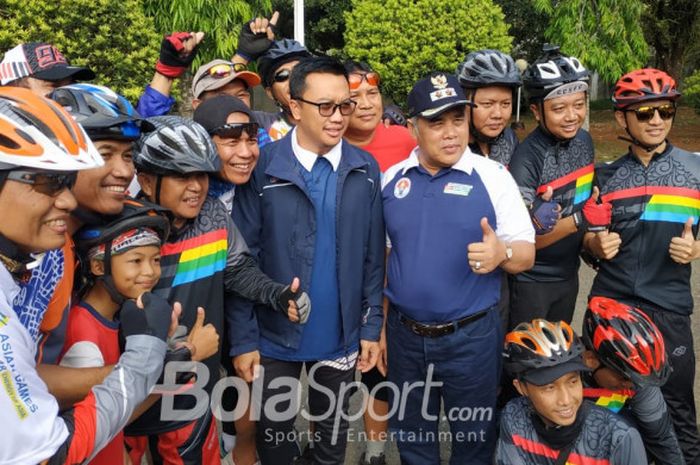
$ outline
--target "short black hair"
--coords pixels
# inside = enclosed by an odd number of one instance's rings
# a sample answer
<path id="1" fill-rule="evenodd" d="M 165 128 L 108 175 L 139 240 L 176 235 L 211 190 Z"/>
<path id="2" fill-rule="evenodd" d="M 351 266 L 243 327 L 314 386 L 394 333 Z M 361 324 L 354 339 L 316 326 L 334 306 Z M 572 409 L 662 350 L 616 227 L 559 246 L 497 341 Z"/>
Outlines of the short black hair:
<path id="1" fill-rule="evenodd" d="M 346 60 L 343 64 L 347 73 L 350 74 L 357 72 L 369 73 L 374 71 L 366 62 L 362 62 L 351 60 Z"/>
<path id="2" fill-rule="evenodd" d="M 297 65 L 293 69 L 290 78 L 290 95 L 292 99 L 300 98 L 303 94 L 306 88 L 306 79 L 309 74 L 318 73 L 342 76 L 347 80 L 348 74 L 342 64 L 336 59 L 324 55 L 319 57 L 310 57 L 301 59 Z"/>

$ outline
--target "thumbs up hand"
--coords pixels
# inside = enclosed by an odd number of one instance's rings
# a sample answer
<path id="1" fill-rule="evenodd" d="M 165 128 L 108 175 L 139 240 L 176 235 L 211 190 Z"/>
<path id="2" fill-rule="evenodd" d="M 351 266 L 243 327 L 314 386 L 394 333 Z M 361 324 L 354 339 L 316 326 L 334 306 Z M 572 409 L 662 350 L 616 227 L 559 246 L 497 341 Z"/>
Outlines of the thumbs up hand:
<path id="1" fill-rule="evenodd" d="M 502 261 L 506 259 L 506 244 L 499 240 L 494 230 L 493 230 L 486 217 L 483 217 L 480 222 L 483 235 L 482 241 L 468 244 L 468 261 L 472 271 L 477 274 L 485 274 L 489 273 L 499 266 Z"/>
<path id="2" fill-rule="evenodd" d="M 695 219 L 691 216 L 686 222 L 680 237 L 673 237 L 670 243 L 669 252 L 671 259 L 677 263 L 682 264 L 687 264 L 698 257 L 700 254 L 698 243 L 694 237 L 692 229 Z"/>
<path id="3" fill-rule="evenodd" d="M 530 216 L 537 235 L 542 235 L 551 232 L 561 215 L 561 208 L 559 204 L 551 201 L 553 194 L 552 186 L 548 186 L 546 190 L 541 196 L 537 197 L 530 207 Z"/>

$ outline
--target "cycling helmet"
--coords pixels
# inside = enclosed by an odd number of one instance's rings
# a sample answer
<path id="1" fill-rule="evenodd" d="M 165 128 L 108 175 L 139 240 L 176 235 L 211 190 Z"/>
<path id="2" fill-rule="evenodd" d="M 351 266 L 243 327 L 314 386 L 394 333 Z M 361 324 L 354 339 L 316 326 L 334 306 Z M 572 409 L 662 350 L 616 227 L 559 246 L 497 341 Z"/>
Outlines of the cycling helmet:
<path id="1" fill-rule="evenodd" d="M 589 73 L 577 58 L 565 56 L 561 54 L 558 46 L 547 44 L 543 45 L 543 55 L 527 68 L 523 75 L 523 83 L 531 101 L 544 100 L 555 90 L 568 84 L 579 83 L 579 85 L 571 87 L 566 93 L 585 91 L 588 87 L 587 83 L 590 77 Z"/>
<path id="2" fill-rule="evenodd" d="M 664 384 L 670 373 L 663 337 L 657 327 L 645 313 L 638 309 L 618 302 L 613 299 L 602 297 L 593 297 L 589 303 L 584 319 L 582 337 L 587 347 L 595 351 L 603 364 L 630 379 L 638 386 L 645 385 L 660 386 Z"/>
<path id="3" fill-rule="evenodd" d="M 153 245 L 160 246 L 168 236 L 170 229 L 170 222 L 165 214 L 167 210 L 159 206 L 142 200 L 132 199 L 127 199 L 124 204 L 124 208 L 121 213 L 110 218 L 101 224 L 84 226 L 75 234 L 75 243 L 81 259 L 82 268 L 84 277 L 94 278 L 89 271 L 89 265 L 90 251 L 99 247 L 99 257 L 104 261 L 104 275 L 96 278 L 102 281 L 114 301 L 121 304 L 125 299 L 117 290 L 111 276 L 111 256 L 116 254 L 123 253 L 132 248 L 147 245 Z M 160 241 L 153 241 L 153 231 L 157 236 Z"/>
<path id="4" fill-rule="evenodd" d="M 20 167 L 57 171 L 71 171 L 95 168 L 103 165 L 102 158 L 84 131 L 60 105 L 48 99 L 36 95 L 28 89 L 17 87 L 0 87 L 0 170 L 9 170 Z"/>
<path id="5" fill-rule="evenodd" d="M 459 79 L 461 85 L 465 88 L 475 88 L 491 86 L 502 86 L 514 88 L 519 87 L 522 83 L 520 72 L 513 61 L 512 57 L 497 50 L 486 49 L 469 53 L 464 60 L 458 67 L 456 73 Z"/>
<path id="6" fill-rule="evenodd" d="M 126 98 L 105 87 L 92 84 L 73 84 L 58 88 L 51 93 L 49 97 L 56 101 L 68 110 L 71 114 L 83 127 L 92 140 L 111 139 L 136 140 L 140 134 L 140 116 Z"/>
<path id="7" fill-rule="evenodd" d="M 274 81 L 274 73 L 280 66 L 288 62 L 311 56 L 311 53 L 301 44 L 295 40 L 287 39 L 281 39 L 273 42 L 269 49 L 257 60 L 257 68 L 262 80 L 262 83 L 265 88 L 271 87 Z"/>
<path id="8" fill-rule="evenodd" d="M 506 335 L 504 356 L 505 360 L 505 367 L 512 376 L 539 385 L 548 384 L 569 372 L 587 370 L 582 358 L 584 347 L 580 340 L 569 325 L 563 321 L 555 323 L 540 319 L 536 319 L 529 323 L 521 323 L 511 332 Z"/>
<path id="9" fill-rule="evenodd" d="M 393 125 L 397 125 L 407 127 L 407 121 L 403 113 L 400 108 L 396 105 L 387 105 L 384 109 L 382 119 L 390 119 Z"/>
<path id="10" fill-rule="evenodd" d="M 666 73 L 660 70 L 651 68 L 646 68 L 633 71 L 624 75 L 619 79 L 614 88 L 612 98 L 614 108 L 620 110 L 624 109 L 630 105 L 647 101 L 667 99 L 674 101 L 678 99 L 681 95 L 677 89 L 675 80 Z"/>
<path id="11" fill-rule="evenodd" d="M 159 175 L 180 175 L 199 172 L 216 173 L 220 167 L 220 160 L 215 146 L 204 127 L 190 119 L 177 116 L 161 116 L 147 119 L 142 126 L 142 134 L 135 146 L 135 157 L 134 162 L 138 171 Z"/>

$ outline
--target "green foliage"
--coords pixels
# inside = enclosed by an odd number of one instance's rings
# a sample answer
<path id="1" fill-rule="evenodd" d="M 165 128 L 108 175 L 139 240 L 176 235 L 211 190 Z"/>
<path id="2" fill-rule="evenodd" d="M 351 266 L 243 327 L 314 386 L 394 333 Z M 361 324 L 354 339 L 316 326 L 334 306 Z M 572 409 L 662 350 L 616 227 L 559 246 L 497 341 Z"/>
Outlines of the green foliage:
<path id="1" fill-rule="evenodd" d="M 344 45 L 343 35 L 345 30 L 344 12 L 351 9 L 351 0 L 306 0 L 304 4 L 305 22 L 305 45 L 309 50 L 334 56 L 341 56 Z M 292 38 L 294 33 L 293 28 L 293 0 L 272 0 L 273 10 L 280 11 L 280 20 L 278 24 L 278 36 Z"/>
<path id="2" fill-rule="evenodd" d="M 693 107 L 699 115 L 700 113 L 700 69 L 696 69 L 695 72 L 685 79 L 685 85 L 683 89 L 683 99 L 685 103 Z"/>
<path id="3" fill-rule="evenodd" d="M 550 42 L 560 45 L 563 52 L 577 57 L 589 68 L 598 72 L 603 80 L 608 83 L 615 82 L 621 75 L 644 64 L 648 57 L 648 47 L 645 41 L 640 20 L 644 7 L 641 0 L 531 0 L 539 12 L 550 15 L 550 21 L 545 33 Z"/>
<path id="4" fill-rule="evenodd" d="M 457 66 L 469 51 L 485 48 L 492 48 L 510 52 L 512 39 L 508 34 L 501 9 L 490 0 L 444 0 L 437 2 L 430 0 L 353 0 L 353 11 L 346 13 L 345 52 L 352 59 L 366 61 L 383 77 L 383 93 L 399 104 L 403 104 L 408 93 L 416 81 L 432 71 L 455 72 Z"/>
<path id="5" fill-rule="evenodd" d="M 41 41 L 52 43 L 75 65 L 88 66 L 98 74 L 95 82 L 110 87 L 135 102 L 153 73 L 153 67 L 157 59 L 159 38 L 150 19 L 144 16 L 139 0 L 76 0 L 66 1 L 44 0 L 0 0 L 0 50 L 7 50 L 22 42 Z"/>
<path id="6" fill-rule="evenodd" d="M 547 14 L 537 10 L 531 2 L 520 0 L 493 0 L 502 8 L 506 22 L 509 26 L 509 33 L 514 39 L 513 51 L 512 54 L 515 59 L 522 58 L 531 63 L 541 54 L 542 44 L 546 42 L 545 37 L 545 31 L 549 22 L 549 17 Z"/>
<path id="7" fill-rule="evenodd" d="M 143 0 L 145 13 L 153 18 L 158 32 L 164 35 L 176 31 L 201 31 L 207 33 L 193 64 L 193 70 L 202 64 L 217 58 L 228 59 L 233 56 L 236 50 L 237 40 L 241 26 L 256 16 L 268 16 L 271 11 L 271 0 L 229 0 L 212 2 L 207 0 Z"/>

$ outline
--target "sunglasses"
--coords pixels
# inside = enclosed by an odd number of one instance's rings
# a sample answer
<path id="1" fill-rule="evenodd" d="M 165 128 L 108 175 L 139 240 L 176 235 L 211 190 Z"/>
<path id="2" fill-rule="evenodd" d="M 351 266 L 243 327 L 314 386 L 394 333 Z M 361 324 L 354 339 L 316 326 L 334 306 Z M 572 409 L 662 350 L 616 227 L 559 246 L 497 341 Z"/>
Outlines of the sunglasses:
<path id="1" fill-rule="evenodd" d="M 349 99 L 337 104 L 330 102 L 325 102 L 319 103 L 310 101 L 300 98 L 293 99 L 301 102 L 316 106 L 320 115 L 326 117 L 331 117 L 338 109 L 341 115 L 347 116 L 353 113 L 357 104 L 355 101 Z"/>
<path id="2" fill-rule="evenodd" d="M 22 183 L 31 185 L 36 191 L 49 196 L 55 196 L 61 193 L 65 189 L 71 189 L 75 183 L 77 176 L 77 172 L 47 172 L 20 170 L 12 170 L 7 174 L 7 179 Z"/>
<path id="3" fill-rule="evenodd" d="M 365 79 L 370 86 L 379 86 L 380 80 L 378 73 L 374 72 L 370 72 L 366 73 L 353 73 L 349 74 L 348 78 L 350 90 L 355 90 L 360 87 L 360 86 Z"/>
<path id="4" fill-rule="evenodd" d="M 220 78 L 227 78 L 232 74 L 240 72 L 246 70 L 247 66 L 241 63 L 235 63 L 233 64 L 219 64 L 212 67 L 208 70 L 209 76 L 219 79 Z"/>
<path id="5" fill-rule="evenodd" d="M 249 123 L 232 123 L 221 126 L 213 130 L 212 133 L 223 138 L 240 139 L 244 131 L 251 138 L 256 138 L 260 125 L 254 122 Z"/>
<path id="6" fill-rule="evenodd" d="M 273 78 L 275 82 L 280 83 L 284 82 L 288 80 L 291 74 L 291 70 L 287 69 L 284 69 L 275 74 Z"/>
<path id="7" fill-rule="evenodd" d="M 627 110 L 635 113 L 636 117 L 639 122 L 647 122 L 654 118 L 653 117 L 658 110 L 659 115 L 663 120 L 667 120 L 671 119 L 675 116 L 676 112 L 676 105 L 668 103 L 670 104 L 666 104 L 658 106 L 643 106 L 633 110 Z"/>

